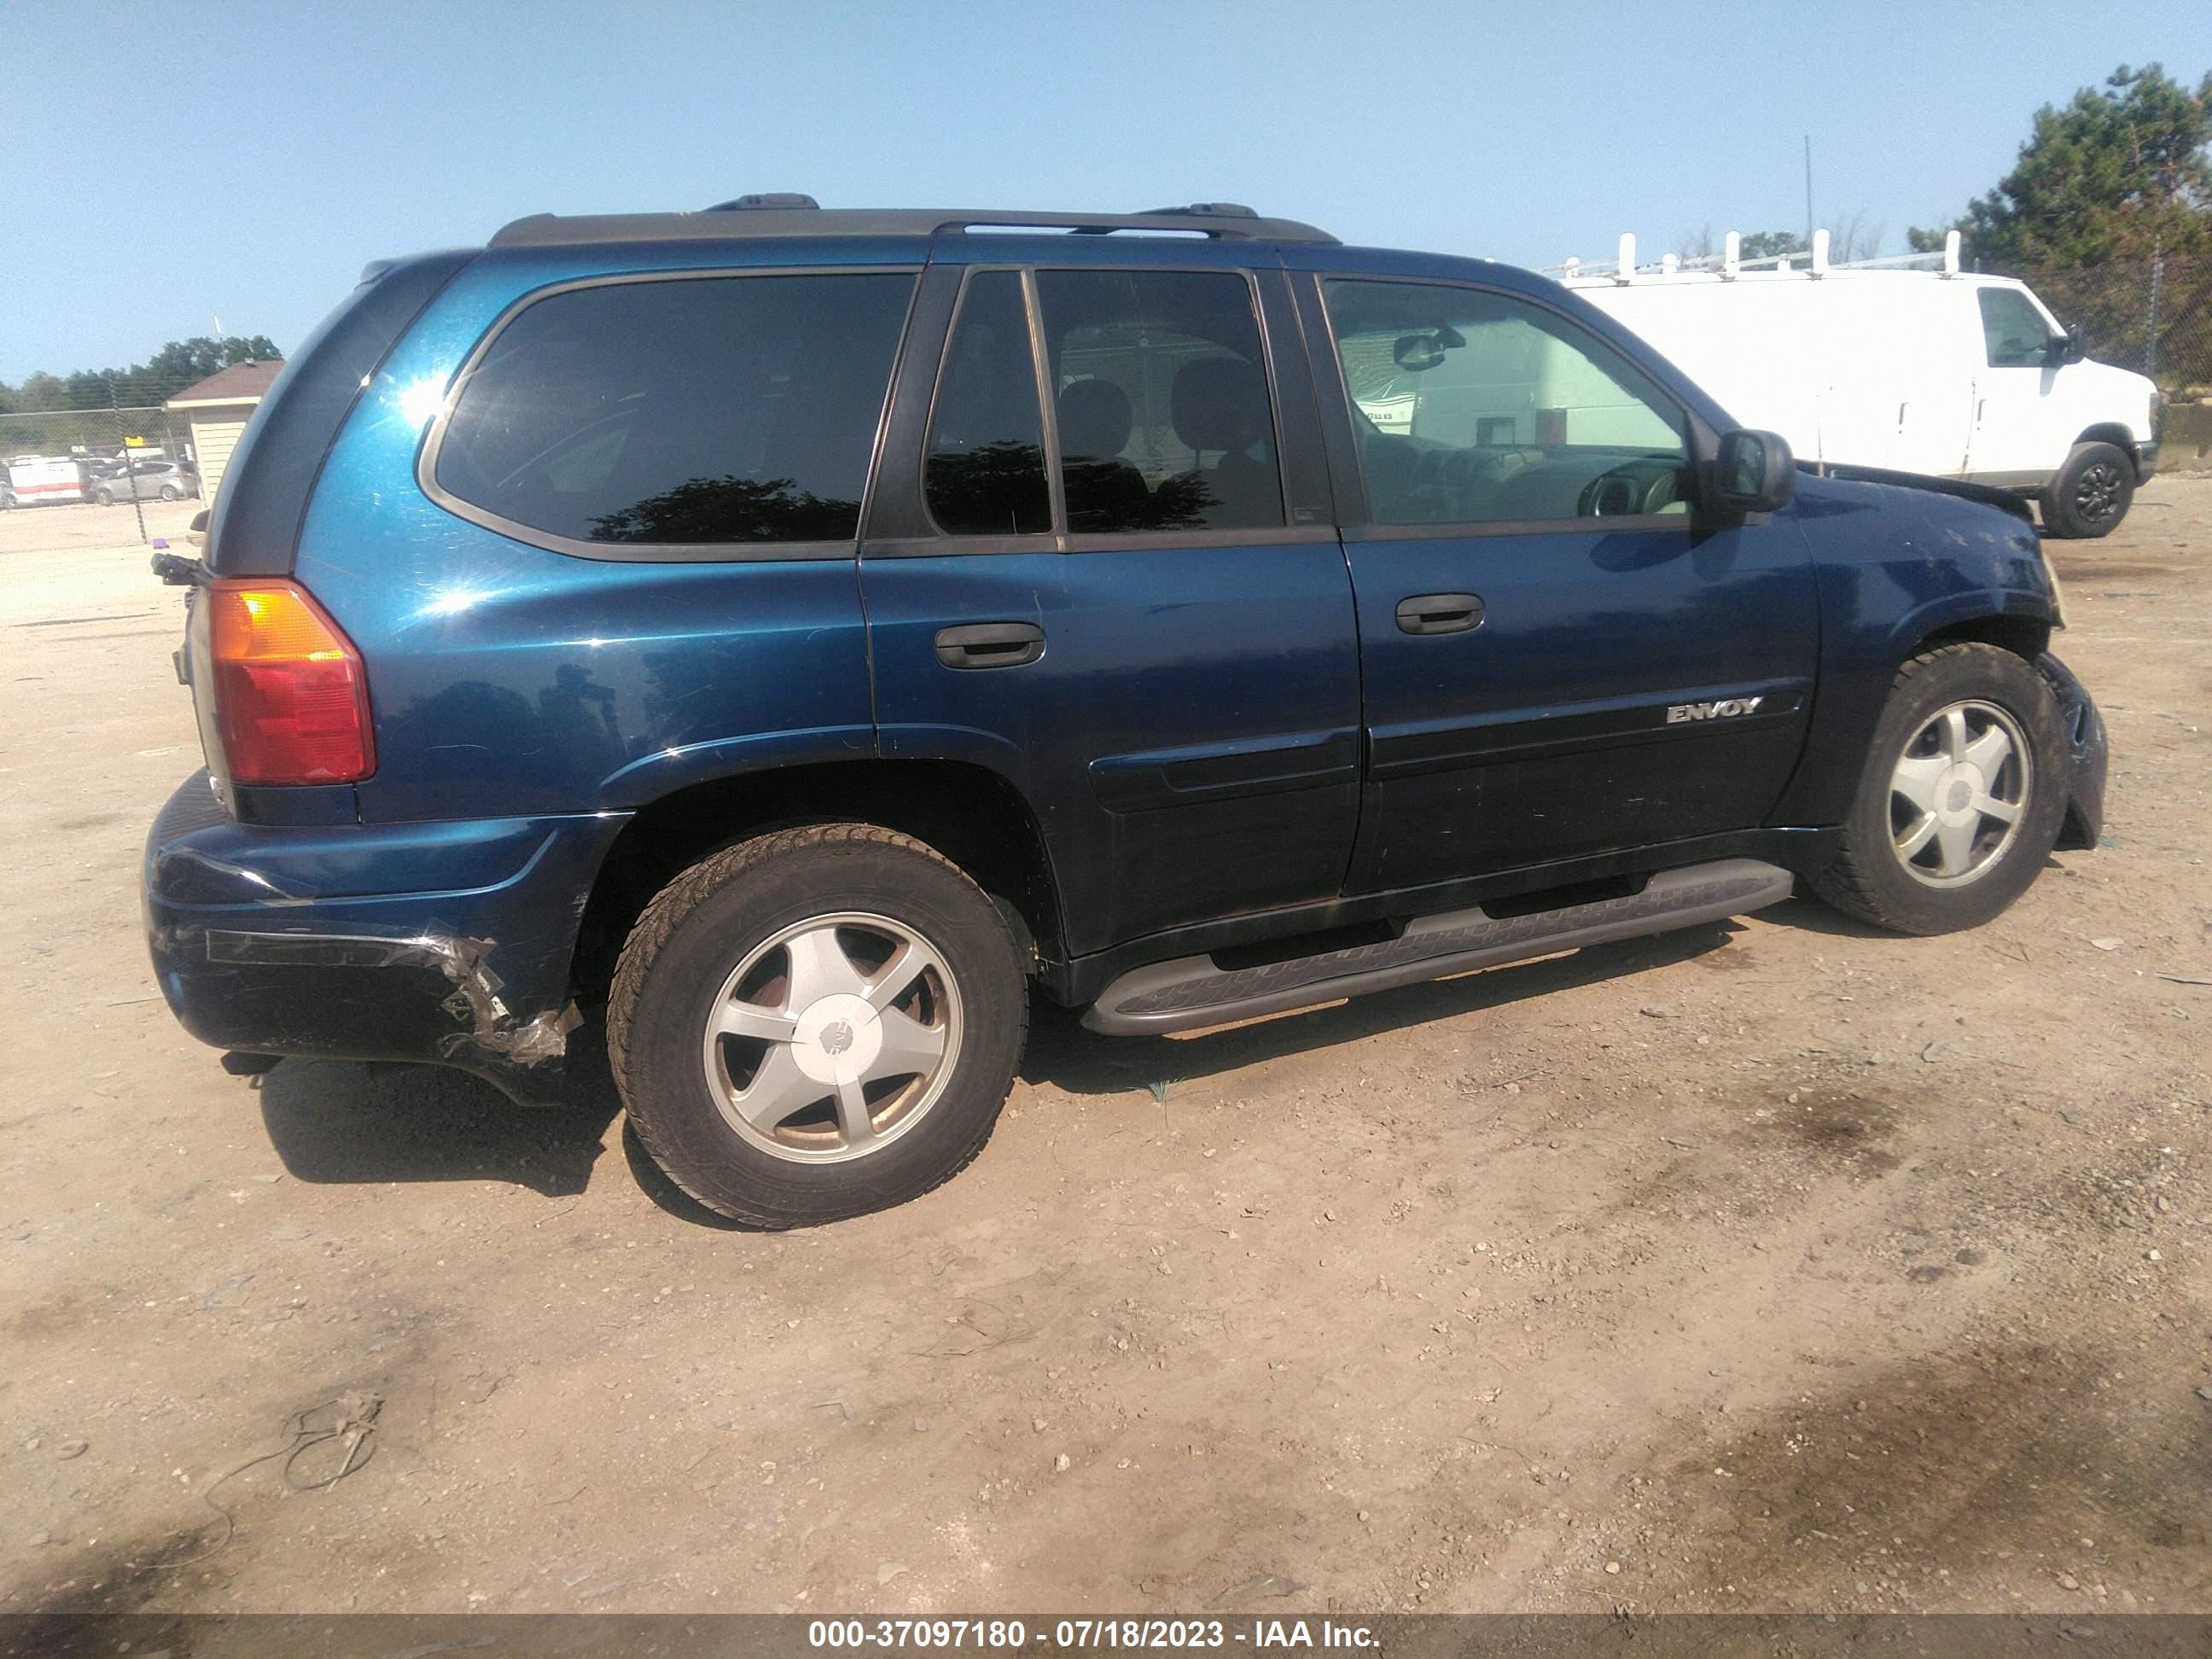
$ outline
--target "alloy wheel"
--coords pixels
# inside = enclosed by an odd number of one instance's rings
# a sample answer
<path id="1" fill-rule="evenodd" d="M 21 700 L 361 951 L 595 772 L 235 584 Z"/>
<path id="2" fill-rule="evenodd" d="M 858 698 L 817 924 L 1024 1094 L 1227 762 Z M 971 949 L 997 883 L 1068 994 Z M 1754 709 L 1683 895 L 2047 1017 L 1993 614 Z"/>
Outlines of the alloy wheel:
<path id="1" fill-rule="evenodd" d="M 957 988 L 938 948 L 908 925 L 878 915 L 853 912 L 822 915 L 787 927 L 752 950 L 726 978 L 709 1013 L 702 1048 L 706 1080 L 725 1119 L 746 1141 L 779 1158 L 802 1163 L 838 1163 L 878 1152 L 914 1127 L 941 1097 L 956 1069 L 962 1046 L 962 1007 Z"/>
<path id="2" fill-rule="evenodd" d="M 1984 875 L 2008 854 L 2025 820 L 2033 780 L 2033 762 L 2025 733 L 2014 716 L 1994 703 L 1976 700 L 1953 703 L 1930 716 L 1905 744 L 1893 769 L 1889 793 L 1893 848 L 1907 873 L 1929 886 L 1962 887 Z"/>

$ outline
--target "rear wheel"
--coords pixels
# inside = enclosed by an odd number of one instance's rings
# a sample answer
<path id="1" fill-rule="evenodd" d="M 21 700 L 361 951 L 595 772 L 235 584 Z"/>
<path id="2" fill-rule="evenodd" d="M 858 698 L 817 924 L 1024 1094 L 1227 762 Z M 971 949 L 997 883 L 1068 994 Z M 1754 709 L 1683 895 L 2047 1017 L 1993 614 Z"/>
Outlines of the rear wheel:
<path id="1" fill-rule="evenodd" d="M 2068 538 L 2100 538 L 2118 526 L 2130 507 L 2135 486 L 2133 464 L 2123 450 L 2107 442 L 2078 444 L 2043 500 L 2045 526 L 2051 532 Z"/>
<path id="2" fill-rule="evenodd" d="M 94 501 L 102 507 L 112 507 L 115 499 L 112 490 L 102 489 L 95 492 Z"/>
<path id="3" fill-rule="evenodd" d="M 676 1184 L 714 1211 L 758 1226 L 786 1227 L 825 1222 L 901 1203 L 949 1179 L 981 1151 L 1009 1090 L 1026 1030 L 1027 994 L 1019 954 L 1005 921 L 991 900 L 954 866 L 920 842 L 878 827 L 848 823 L 777 831 L 715 854 L 680 876 L 648 906 L 627 941 L 610 995 L 607 1037 L 617 1082 L 641 1143 Z"/>
<path id="4" fill-rule="evenodd" d="M 1983 644 L 1959 644 L 1919 655 L 1899 670 L 1842 836 L 1842 852 L 1813 884 L 1830 903 L 1876 925 L 1910 933 L 1933 934 L 1978 926 L 2001 913 L 2028 887 L 2055 845 L 2067 802 L 2069 754 L 2051 690 L 2032 665 L 2009 652 Z"/>
<path id="5" fill-rule="evenodd" d="M 160 493 L 161 499 L 165 501 L 174 501 L 181 499 L 181 493 L 174 484 L 166 484 L 161 487 Z"/>

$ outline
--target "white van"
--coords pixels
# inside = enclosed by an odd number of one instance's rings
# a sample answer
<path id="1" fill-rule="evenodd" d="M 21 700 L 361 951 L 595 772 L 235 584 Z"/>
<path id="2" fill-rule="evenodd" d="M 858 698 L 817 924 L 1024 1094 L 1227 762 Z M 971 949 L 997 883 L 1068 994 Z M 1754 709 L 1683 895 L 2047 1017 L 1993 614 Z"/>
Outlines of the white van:
<path id="1" fill-rule="evenodd" d="M 2022 282 L 1959 271 L 1956 232 L 1935 269 L 1910 269 L 1938 255 L 1830 265 L 1825 230 L 1816 234 L 1810 256 L 1742 261 L 1734 232 L 1718 260 L 1637 265 L 1632 237 L 1623 237 L 1619 261 L 1597 267 L 1571 261 L 1550 273 L 1652 343 L 1746 425 L 1780 432 L 1802 460 L 1959 477 L 2034 496 L 2048 532 L 2071 537 L 2102 537 L 2117 526 L 2155 464 L 2157 389 L 2147 377 L 2083 358 L 2079 345 Z"/>

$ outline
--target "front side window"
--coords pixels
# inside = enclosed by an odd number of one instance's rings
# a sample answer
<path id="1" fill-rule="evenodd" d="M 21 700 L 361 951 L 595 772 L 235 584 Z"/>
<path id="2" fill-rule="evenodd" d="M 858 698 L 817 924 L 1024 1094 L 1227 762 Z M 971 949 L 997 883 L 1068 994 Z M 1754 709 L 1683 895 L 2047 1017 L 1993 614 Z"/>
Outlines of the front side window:
<path id="1" fill-rule="evenodd" d="M 550 295 L 514 316 L 468 376 L 449 416 L 434 465 L 441 490 L 495 517 L 561 538 L 611 544 L 704 544 L 849 540 L 856 536 L 864 482 L 915 278 L 911 272 L 691 278 L 599 284 Z"/>
<path id="2" fill-rule="evenodd" d="M 2024 293 L 2008 288 L 1982 288 L 1978 295 L 1985 343 L 1987 365 L 1993 367 L 2043 367 L 2047 360 L 2047 351 L 2052 335 L 2040 312 Z"/>
<path id="3" fill-rule="evenodd" d="M 1512 295 L 1439 285 L 1340 280 L 1325 283 L 1326 304 L 1352 410 L 1372 521 L 1385 525 L 1515 523 L 1687 513 L 1687 455 L 1683 411 L 1618 351 L 1575 323 Z"/>
<path id="4" fill-rule="evenodd" d="M 1040 270 L 1036 282 L 1059 440 L 1067 529 L 1075 534 L 1278 527 L 1285 522 L 1275 425 L 1250 285 L 1234 272 Z"/>
<path id="5" fill-rule="evenodd" d="M 1053 525 L 1034 359 L 1020 274 L 1011 270 L 978 272 L 968 280 L 931 417 L 923 488 L 929 514 L 940 530 L 953 535 L 1018 535 L 1050 532 Z"/>

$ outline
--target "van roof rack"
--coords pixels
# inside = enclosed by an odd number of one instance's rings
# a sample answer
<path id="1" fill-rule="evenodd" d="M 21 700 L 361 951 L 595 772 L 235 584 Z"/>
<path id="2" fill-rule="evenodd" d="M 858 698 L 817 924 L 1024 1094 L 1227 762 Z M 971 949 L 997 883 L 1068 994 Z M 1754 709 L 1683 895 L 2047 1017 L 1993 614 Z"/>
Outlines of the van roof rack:
<path id="1" fill-rule="evenodd" d="M 535 215 L 507 223 L 490 239 L 495 248 L 794 237 L 929 237 L 981 228 L 1066 231 L 1088 234 L 1193 233 L 1219 240 L 1334 245 L 1339 239 L 1310 224 L 1261 216 L 1248 206 L 1228 203 L 1199 203 L 1127 215 L 994 210 L 903 209 L 886 210 L 821 209 L 811 197 L 796 193 L 759 193 L 734 198 L 702 211 L 592 216 Z"/>
<path id="2" fill-rule="evenodd" d="M 1824 228 L 1814 231 L 1810 250 L 1747 259 L 1741 257 L 1741 234 L 1733 230 L 1726 234 L 1722 254 L 1685 258 L 1669 252 L 1655 264 L 1638 264 L 1634 234 L 1621 235 L 1616 258 L 1610 261 L 1586 261 L 1571 258 L 1560 264 L 1543 267 L 1541 272 L 1565 283 L 1604 279 L 1620 286 L 1653 277 L 1708 274 L 1731 282 L 1745 272 L 1766 271 L 1784 275 L 1798 272 L 1814 279 L 1838 270 L 1927 270 L 1951 278 L 1960 274 L 1961 237 L 1956 229 L 1948 232 L 1942 250 L 1833 263 L 1829 258 L 1830 233 Z"/>

